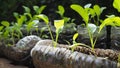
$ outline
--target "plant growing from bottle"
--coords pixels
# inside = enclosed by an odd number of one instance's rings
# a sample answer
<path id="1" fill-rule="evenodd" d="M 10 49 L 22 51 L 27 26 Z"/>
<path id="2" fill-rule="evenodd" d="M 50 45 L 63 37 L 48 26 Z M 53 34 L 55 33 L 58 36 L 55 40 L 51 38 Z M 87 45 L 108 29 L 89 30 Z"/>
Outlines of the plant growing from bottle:
<path id="1" fill-rule="evenodd" d="M 85 26 L 86 26 L 88 33 L 88 34 L 90 38 L 91 46 L 92 48 L 91 49 L 94 50 L 95 45 L 97 40 L 97 37 L 94 39 L 94 36 L 93 35 L 95 32 L 96 31 L 97 27 L 96 25 L 98 25 L 98 19 L 100 21 L 99 17 L 102 12 L 104 8 L 101 8 L 98 5 L 94 5 L 92 10 L 92 8 L 90 8 L 91 4 L 88 4 L 84 8 L 82 6 L 74 4 L 74 5 L 71 5 L 71 8 L 76 11 L 83 19 L 85 23 Z M 91 20 L 91 18 L 94 18 L 95 16 L 97 16 L 97 21 L 94 21 L 95 24 L 90 23 L 91 22 L 90 20 Z M 91 17 L 90 17 L 91 16 Z M 96 25 L 95 24 L 96 24 Z"/>
<path id="2" fill-rule="evenodd" d="M 73 44 L 70 46 L 68 47 L 71 48 L 72 52 L 73 52 L 75 48 L 79 45 L 79 46 L 83 46 L 86 47 L 91 48 L 91 47 L 83 43 L 77 43 L 76 40 L 79 34 L 77 33 L 74 34 L 72 40 L 73 38 Z"/>
<path id="3" fill-rule="evenodd" d="M 54 41 L 53 35 L 51 31 L 51 29 L 49 25 L 49 18 L 46 15 L 42 14 L 36 15 L 35 17 L 38 17 L 39 19 L 42 19 L 44 21 L 48 28 L 49 32 L 50 32 L 50 35 L 53 42 L 54 47 L 56 47 L 59 35 L 63 28 L 64 25 L 64 20 L 54 20 L 54 25 L 56 29 L 55 33 L 56 32 L 56 37 Z M 54 42 L 55 41 L 55 42 Z"/>

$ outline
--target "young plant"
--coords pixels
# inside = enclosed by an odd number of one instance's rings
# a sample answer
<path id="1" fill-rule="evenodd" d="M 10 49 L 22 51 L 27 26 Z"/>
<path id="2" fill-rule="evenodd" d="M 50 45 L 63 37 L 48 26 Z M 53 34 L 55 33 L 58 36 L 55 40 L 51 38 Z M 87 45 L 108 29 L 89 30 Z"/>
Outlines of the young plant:
<path id="1" fill-rule="evenodd" d="M 93 35 L 97 28 L 97 26 L 91 23 L 89 23 L 90 17 L 89 19 L 90 12 L 88 10 L 92 9 L 90 8 L 86 7 L 88 8 L 83 8 L 82 6 L 78 5 L 71 5 L 71 8 L 77 12 L 83 19 L 84 21 L 89 35 L 92 48 L 93 51 L 94 49 L 94 47 L 96 43 L 97 39 L 97 38 L 96 36 L 95 41 Z M 92 14 L 92 13 L 91 12 L 91 14 Z M 98 15 L 99 15 L 99 14 L 98 13 Z"/>
<path id="2" fill-rule="evenodd" d="M 64 25 L 64 20 L 54 20 L 54 25 L 56 29 L 56 37 L 55 42 L 56 42 L 54 46 L 55 47 L 56 47 L 58 39 L 60 33 L 63 29 Z"/>
<path id="3" fill-rule="evenodd" d="M 79 46 L 84 46 L 90 48 L 92 48 L 87 45 L 82 43 L 77 43 L 76 40 L 79 34 L 77 33 L 76 32 L 73 36 L 73 45 L 72 45 L 68 47 L 72 49 L 72 53 L 76 47 Z"/>
<path id="4" fill-rule="evenodd" d="M 54 39 L 52 34 L 51 29 L 49 25 L 49 19 L 46 15 L 42 14 L 37 15 L 33 16 L 36 18 L 42 19 L 45 23 L 50 33 L 51 38 L 54 42 Z"/>

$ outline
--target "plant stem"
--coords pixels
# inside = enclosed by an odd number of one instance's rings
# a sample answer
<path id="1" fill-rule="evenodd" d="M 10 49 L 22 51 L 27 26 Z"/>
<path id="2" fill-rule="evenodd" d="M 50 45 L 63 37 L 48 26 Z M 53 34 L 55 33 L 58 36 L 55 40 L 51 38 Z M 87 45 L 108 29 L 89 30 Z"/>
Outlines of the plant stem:
<path id="1" fill-rule="evenodd" d="M 51 30 L 49 25 L 47 25 L 48 29 L 49 30 L 52 41 L 54 41 L 54 40 Z"/>
<path id="2" fill-rule="evenodd" d="M 88 33 L 89 35 L 92 48 L 93 51 L 94 49 L 94 47 L 95 45 L 93 41 L 93 37 L 88 26 L 87 27 Z"/>
<path id="3" fill-rule="evenodd" d="M 58 37 L 59 37 L 59 33 L 57 31 L 56 36 L 56 38 L 54 47 L 58 46 L 57 45 Z"/>

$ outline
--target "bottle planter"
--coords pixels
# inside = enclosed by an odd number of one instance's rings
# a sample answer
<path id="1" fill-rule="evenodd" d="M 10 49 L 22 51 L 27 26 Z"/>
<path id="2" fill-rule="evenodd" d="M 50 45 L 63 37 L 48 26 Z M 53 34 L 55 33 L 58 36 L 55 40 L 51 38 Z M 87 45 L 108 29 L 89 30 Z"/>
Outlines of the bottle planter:
<path id="1" fill-rule="evenodd" d="M 98 34 L 99 28 L 99 27 L 98 25 L 96 30 L 93 34 L 93 36 L 94 40 L 97 36 L 97 39 L 95 47 L 98 48 L 106 48 L 106 28 L 103 29 L 100 33 L 101 34 Z M 77 38 L 77 42 L 83 43 L 89 45 L 91 45 L 90 41 L 90 37 L 89 37 L 87 28 L 80 25 L 77 26 L 77 31 L 79 35 L 78 40 Z"/>
<path id="2" fill-rule="evenodd" d="M 38 42 L 37 43 L 33 49 L 31 50 L 31 54 L 35 68 L 117 68 L 117 62 L 112 60 L 107 59 L 103 58 L 106 56 L 102 57 L 97 57 L 93 55 L 84 54 L 84 53 L 78 51 L 76 50 L 81 48 L 79 47 L 75 50 L 77 51 L 72 52 L 71 49 L 70 51 L 67 45 L 59 44 L 58 43 L 57 47 L 53 47 L 52 41 L 50 40 L 42 40 Z M 103 54 L 102 52 L 105 51 L 106 50 L 102 50 L 103 49 L 99 50 L 99 52 L 100 50 L 103 56 L 104 53 L 106 53 L 104 54 L 108 53 L 108 55 L 110 55 L 109 53 L 117 54 L 117 53 L 113 51 L 109 52 L 104 52 Z M 80 49 L 83 49 L 84 48 L 85 50 L 84 46 L 83 48 Z"/>
<path id="3" fill-rule="evenodd" d="M 119 42 L 120 38 L 120 27 L 112 27 L 111 30 L 111 49 L 118 50 L 119 52 L 120 48 L 120 40 Z"/>
<path id="4" fill-rule="evenodd" d="M 4 53 L 1 54 L 5 54 L 3 55 L 10 59 L 16 61 L 20 62 L 27 61 L 25 60 L 29 58 L 29 55 L 31 50 L 38 41 L 41 40 L 40 38 L 34 35 L 29 35 L 31 36 L 27 36 L 17 42 L 17 43 L 10 46 L 7 46 L 9 45 L 3 42 L 2 46 L 4 46 L 1 48 L 4 48 L 0 51 Z"/>

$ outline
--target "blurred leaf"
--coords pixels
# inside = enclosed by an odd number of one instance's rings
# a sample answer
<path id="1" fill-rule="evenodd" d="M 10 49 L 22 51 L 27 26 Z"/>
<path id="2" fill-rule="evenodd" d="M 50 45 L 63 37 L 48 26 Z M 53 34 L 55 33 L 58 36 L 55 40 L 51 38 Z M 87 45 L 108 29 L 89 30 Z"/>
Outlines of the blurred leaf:
<path id="1" fill-rule="evenodd" d="M 86 10 L 85 12 L 85 10 L 82 6 L 78 5 L 71 5 L 71 8 L 77 12 L 77 14 L 78 12 L 81 17 L 82 17 L 86 24 L 88 24 L 89 16 L 87 12 Z"/>
<path id="2" fill-rule="evenodd" d="M 49 24 L 49 20 L 47 16 L 43 14 L 38 14 L 40 15 L 35 15 L 35 17 L 41 19 L 48 25 Z"/>
<path id="3" fill-rule="evenodd" d="M 4 26 L 9 27 L 10 23 L 7 21 L 3 21 L 0 23 Z"/>
<path id="4" fill-rule="evenodd" d="M 99 15 L 100 17 L 101 11 L 101 7 L 100 9 L 99 5 L 94 5 L 93 10 L 94 8 L 94 10 L 98 17 Z"/>
<path id="5" fill-rule="evenodd" d="M 32 27 L 33 29 L 34 22 L 30 22 L 29 24 L 28 22 L 27 28 L 28 33 Z"/>
<path id="6" fill-rule="evenodd" d="M 114 0 L 113 5 L 114 8 L 118 10 L 119 13 L 120 11 L 120 0 Z"/>
<path id="7" fill-rule="evenodd" d="M 90 3 L 89 3 L 85 5 L 84 8 L 90 8 L 92 4 Z"/>
<path id="8" fill-rule="evenodd" d="M 59 5 L 58 8 L 57 14 L 58 12 L 62 17 L 64 14 L 65 10 L 63 6 L 61 5 Z"/>
<path id="9" fill-rule="evenodd" d="M 4 30 L 3 29 L 3 26 L 0 26 L 0 31 Z"/>
<path id="10" fill-rule="evenodd" d="M 23 6 L 24 9 L 26 13 L 30 13 L 30 8 L 29 8 L 25 6 Z"/>
<path id="11" fill-rule="evenodd" d="M 43 13 L 41 12 L 47 7 L 44 5 L 40 7 L 36 6 L 33 6 L 34 11 L 38 14 L 39 14 Z"/>
<path id="12" fill-rule="evenodd" d="M 96 31 L 97 27 L 95 24 L 89 23 L 88 26 L 89 30 L 90 28 L 90 33 L 92 33 L 92 34 Z"/>

